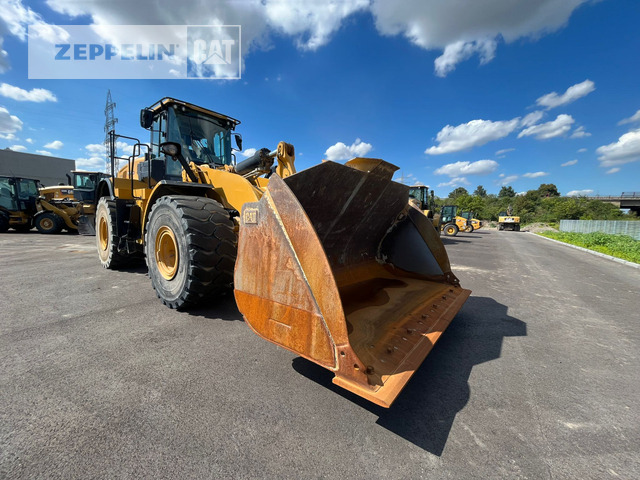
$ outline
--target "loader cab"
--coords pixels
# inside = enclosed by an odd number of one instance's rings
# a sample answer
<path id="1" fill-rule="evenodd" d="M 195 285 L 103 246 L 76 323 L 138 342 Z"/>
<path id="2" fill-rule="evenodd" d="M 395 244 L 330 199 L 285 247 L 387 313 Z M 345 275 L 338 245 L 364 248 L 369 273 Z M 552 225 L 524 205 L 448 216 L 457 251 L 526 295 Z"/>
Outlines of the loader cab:
<path id="1" fill-rule="evenodd" d="M 13 212 L 18 212 L 35 213 L 37 210 L 37 201 L 39 194 L 39 184 L 38 180 L 13 177 L 0 177 L 0 207 L 5 210 Z"/>
<path id="2" fill-rule="evenodd" d="M 73 182 L 72 180 L 74 198 L 76 201 L 93 204 L 96 200 L 96 194 L 99 183 L 102 178 L 106 176 L 104 173 L 100 172 L 72 171 Z"/>
<path id="3" fill-rule="evenodd" d="M 39 186 L 39 180 L 14 177 L 0 176 L 0 233 L 6 232 L 10 227 L 20 232 L 25 232 L 31 229 L 33 225 L 32 219 L 38 210 Z"/>
<path id="4" fill-rule="evenodd" d="M 418 203 L 421 210 L 427 210 L 429 202 L 428 193 L 428 187 L 424 186 L 417 185 L 409 187 L 409 197 L 413 199 Z"/>
<path id="5" fill-rule="evenodd" d="M 151 132 L 151 147 L 150 156 L 152 176 L 155 180 L 166 180 L 181 181 L 183 166 L 177 158 L 164 155 L 161 149 L 162 143 L 171 142 L 180 145 L 180 153 L 186 162 L 192 162 L 198 165 L 207 165 L 212 168 L 223 168 L 234 163 L 232 152 L 232 132 L 240 122 L 228 116 L 191 104 L 170 98 L 164 98 L 152 106 L 141 111 L 141 126 Z M 235 135 L 237 144 L 241 147 L 240 135 Z"/>
<path id="6" fill-rule="evenodd" d="M 457 215 L 457 206 L 451 205 L 446 205 L 442 207 L 441 212 L 440 223 L 443 224 L 454 222 Z"/>

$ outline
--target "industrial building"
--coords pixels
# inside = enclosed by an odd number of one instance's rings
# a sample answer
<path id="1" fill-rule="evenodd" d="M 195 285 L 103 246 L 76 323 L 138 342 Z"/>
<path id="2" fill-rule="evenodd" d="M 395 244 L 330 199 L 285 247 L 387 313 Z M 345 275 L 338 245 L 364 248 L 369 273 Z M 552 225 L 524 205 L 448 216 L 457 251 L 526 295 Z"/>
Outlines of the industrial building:
<path id="1" fill-rule="evenodd" d="M 39 180 L 43 185 L 48 186 L 57 185 L 61 183 L 68 184 L 66 174 L 75 169 L 75 160 L 15 151 L 8 149 L 4 149 L 0 151 L 0 175 L 7 175 L 28 178 L 34 178 Z"/>

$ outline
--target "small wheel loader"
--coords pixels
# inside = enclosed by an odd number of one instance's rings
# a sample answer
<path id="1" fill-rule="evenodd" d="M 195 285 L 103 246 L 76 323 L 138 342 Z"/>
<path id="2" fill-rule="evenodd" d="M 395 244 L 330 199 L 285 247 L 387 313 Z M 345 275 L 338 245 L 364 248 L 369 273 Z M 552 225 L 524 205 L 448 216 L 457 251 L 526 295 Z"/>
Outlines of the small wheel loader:
<path id="1" fill-rule="evenodd" d="M 456 236 L 460 230 L 464 230 L 467 225 L 465 219 L 457 216 L 457 206 L 447 205 L 442 207 L 440 213 L 434 213 L 435 208 L 435 201 L 432 190 L 429 198 L 429 187 L 422 185 L 414 185 L 409 188 L 410 203 L 419 210 L 432 221 L 434 227 L 447 236 Z"/>
<path id="2" fill-rule="evenodd" d="M 483 226 L 481 221 L 474 217 L 474 212 L 468 211 L 464 211 L 460 213 L 460 217 L 465 218 L 467 225 L 464 231 L 468 233 L 472 233 L 474 231 L 479 229 Z"/>
<path id="3" fill-rule="evenodd" d="M 380 159 L 355 158 L 344 165 L 328 161 L 296 173 L 294 147 L 281 141 L 275 150 L 262 149 L 246 160 L 235 163 L 231 146 L 232 132 L 240 122 L 222 114 L 169 97 L 141 111 L 141 126 L 152 133 L 149 146 L 131 137 L 123 137 L 135 141 L 133 156 L 117 158 L 111 148 L 112 176 L 100 180 L 96 218 L 96 237 L 99 259 L 105 268 L 121 268 L 145 256 L 153 289 L 168 307 L 182 309 L 215 298 L 233 285 L 237 306 L 252 330 L 263 338 L 333 371 L 335 383 L 383 407 L 389 407 L 469 296 L 452 273 L 446 251 L 430 220 L 409 204 L 409 188 L 391 180 L 397 167 Z M 111 146 L 123 136 L 110 132 Z M 237 146 L 241 150 L 241 136 L 234 134 Z"/>
<path id="4" fill-rule="evenodd" d="M 39 180 L 9 176 L 0 176 L 0 233 L 4 233 L 11 228 L 19 232 L 27 232 L 33 228 L 33 217 L 38 212 Z"/>

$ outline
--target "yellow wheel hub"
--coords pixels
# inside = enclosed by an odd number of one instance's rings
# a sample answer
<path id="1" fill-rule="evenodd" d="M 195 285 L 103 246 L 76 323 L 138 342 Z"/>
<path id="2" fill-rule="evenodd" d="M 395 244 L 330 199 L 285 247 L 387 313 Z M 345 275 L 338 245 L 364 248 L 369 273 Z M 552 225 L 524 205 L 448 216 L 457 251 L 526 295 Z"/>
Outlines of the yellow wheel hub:
<path id="1" fill-rule="evenodd" d="M 41 227 L 46 230 L 49 230 L 53 228 L 53 221 L 49 218 L 45 218 L 40 221 L 40 223 Z"/>
<path id="2" fill-rule="evenodd" d="M 157 266 L 160 273 L 167 281 L 173 279 L 177 271 L 179 262 L 177 243 L 173 232 L 168 226 L 162 226 L 157 232 L 155 240 L 155 257 Z"/>
<path id="3" fill-rule="evenodd" d="M 100 217 L 99 222 L 99 227 L 98 231 L 100 246 L 103 251 L 106 251 L 108 246 L 108 225 L 105 217 Z"/>

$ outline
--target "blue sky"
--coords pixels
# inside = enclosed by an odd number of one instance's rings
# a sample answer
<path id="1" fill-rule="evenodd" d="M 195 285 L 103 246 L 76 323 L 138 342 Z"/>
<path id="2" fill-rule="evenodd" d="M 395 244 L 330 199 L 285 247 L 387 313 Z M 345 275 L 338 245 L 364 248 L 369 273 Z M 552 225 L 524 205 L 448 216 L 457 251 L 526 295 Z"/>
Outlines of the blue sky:
<path id="1" fill-rule="evenodd" d="M 202 0 L 180 4 L 157 2 L 74 2 L 70 0 L 12 1 L 0 13 L 0 35 L 3 39 L 0 64 L 0 147 L 78 159 L 78 167 L 93 168 L 103 163 L 104 111 L 107 88 L 115 99 L 119 133 L 149 139 L 138 123 L 139 110 L 168 95 L 198 104 L 240 119 L 245 149 L 273 147 L 282 139 L 296 145 L 298 169 L 310 167 L 325 158 L 341 161 L 358 155 L 382 158 L 399 166 L 405 183 L 420 182 L 431 186 L 439 196 L 445 196 L 458 185 L 472 190 L 481 183 L 491 194 L 507 183 L 520 193 L 543 183 L 555 183 L 562 193 L 611 194 L 640 190 L 640 1 L 543 0 L 539 2 L 502 0 L 485 1 L 482 12 L 474 10 L 479 2 L 439 2 L 428 0 L 404 2 L 345 0 L 327 7 L 325 1 L 294 5 L 285 0 L 274 2 L 206 2 Z M 28 80 L 26 26 L 30 24 L 205 24 L 218 21 L 242 24 L 244 69 L 240 80 Z"/>

